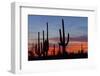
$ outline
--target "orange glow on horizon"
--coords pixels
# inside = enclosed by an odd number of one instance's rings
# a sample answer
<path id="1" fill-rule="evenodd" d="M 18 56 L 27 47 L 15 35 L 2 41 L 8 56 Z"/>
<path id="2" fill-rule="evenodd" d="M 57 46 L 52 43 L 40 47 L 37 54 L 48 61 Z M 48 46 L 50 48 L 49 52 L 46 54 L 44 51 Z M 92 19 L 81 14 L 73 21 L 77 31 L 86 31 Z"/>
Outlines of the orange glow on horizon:
<path id="1" fill-rule="evenodd" d="M 69 53 L 77 53 L 81 51 L 81 47 L 83 51 L 83 52 L 87 52 L 88 50 L 88 43 L 86 42 L 80 42 L 82 43 L 79 42 L 70 42 L 66 48 L 66 51 Z M 49 49 L 48 54 L 51 55 L 53 54 L 54 47 L 53 46 L 49 46 Z M 59 50 L 59 46 L 56 46 L 55 49 L 55 54 L 57 54 Z M 30 46 L 28 49 L 29 50 L 31 50 Z M 81 45 L 82 44 L 82 47 Z M 33 49 L 34 49 L 34 48 L 33 47 Z M 33 50 L 33 52 L 34 52 L 34 51 Z"/>

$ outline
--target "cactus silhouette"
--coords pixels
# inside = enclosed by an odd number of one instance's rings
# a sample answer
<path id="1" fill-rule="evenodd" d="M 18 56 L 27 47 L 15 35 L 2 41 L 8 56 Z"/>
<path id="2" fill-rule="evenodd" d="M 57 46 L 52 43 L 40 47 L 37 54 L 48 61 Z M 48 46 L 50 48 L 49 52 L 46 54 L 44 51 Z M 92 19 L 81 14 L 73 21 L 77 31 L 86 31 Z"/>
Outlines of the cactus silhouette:
<path id="1" fill-rule="evenodd" d="M 46 23 L 47 27 L 47 36 L 46 34 L 47 38 L 45 40 L 44 33 L 44 29 L 43 32 L 43 53 L 42 51 L 43 55 L 44 56 L 48 56 L 49 47 L 49 43 L 48 34 L 48 23 Z"/>
<path id="2" fill-rule="evenodd" d="M 67 38 L 67 42 L 64 41 L 66 41 L 65 38 L 66 40 L 65 35 L 64 22 L 63 18 L 62 21 L 62 32 L 61 29 L 59 29 L 60 39 L 59 45 L 62 46 L 62 51 L 64 55 L 66 52 L 66 46 L 68 45 L 69 41 L 69 32 Z"/>
<path id="3" fill-rule="evenodd" d="M 44 57 L 48 56 L 49 46 L 48 31 L 48 23 L 46 23 L 47 27 L 46 31 L 47 30 L 46 38 L 47 37 L 45 40 L 44 31 L 43 29 L 43 40 L 44 41 L 40 42 L 40 32 L 38 32 L 38 44 L 36 44 L 35 49 L 36 54 L 40 57 L 43 55 Z"/>
<path id="4" fill-rule="evenodd" d="M 48 21 L 47 24 L 47 40 L 45 40 L 46 46 L 46 57 L 48 55 L 49 45 L 48 33 Z"/>
<path id="5" fill-rule="evenodd" d="M 41 50 L 40 37 L 40 32 L 38 32 L 38 44 L 35 45 L 35 52 L 40 58 L 41 54 Z"/>
<path id="6" fill-rule="evenodd" d="M 44 29 L 43 31 L 43 38 L 42 49 L 43 47 L 42 52 L 43 56 L 45 56 L 45 47 L 44 40 L 45 42 L 44 38 L 45 40 L 44 33 Z"/>
<path id="7" fill-rule="evenodd" d="M 58 44 L 54 44 L 52 45 L 53 49 L 54 50 L 50 51 L 51 53 L 51 55 L 48 54 L 49 48 L 49 43 L 50 45 L 49 40 L 49 36 L 48 21 L 46 24 L 46 33 L 43 29 L 42 33 L 41 37 L 42 35 L 42 40 L 40 40 L 41 36 L 40 38 L 40 32 L 37 33 L 37 43 L 33 43 L 31 49 L 30 48 L 28 52 L 29 60 L 36 60 L 51 59 L 57 59 L 55 58 L 60 59 L 61 58 L 62 60 L 62 58 L 66 59 L 64 58 L 68 59 L 69 57 L 69 59 L 74 58 L 88 58 L 88 53 L 86 52 L 84 52 L 83 44 L 81 42 L 80 46 L 80 50 L 79 48 L 78 53 L 73 53 L 75 52 L 69 53 L 67 52 L 66 48 L 68 45 L 70 40 L 68 39 L 70 39 L 69 34 L 69 32 L 66 37 L 65 34 L 64 21 L 62 18 L 62 25 L 58 32 L 59 34 L 59 43 Z M 58 50 L 56 52 L 56 48 L 57 46 Z"/>

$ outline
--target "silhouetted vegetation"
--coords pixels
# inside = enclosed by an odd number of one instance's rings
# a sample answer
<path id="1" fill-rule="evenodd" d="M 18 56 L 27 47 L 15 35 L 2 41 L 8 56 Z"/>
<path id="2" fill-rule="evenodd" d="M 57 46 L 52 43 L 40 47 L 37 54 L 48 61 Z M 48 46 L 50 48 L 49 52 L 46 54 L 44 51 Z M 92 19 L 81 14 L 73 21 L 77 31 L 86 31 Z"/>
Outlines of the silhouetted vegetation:
<path id="1" fill-rule="evenodd" d="M 62 18 L 62 29 L 63 30 L 59 29 L 60 39 L 59 46 L 62 46 L 62 55 L 67 55 L 66 48 L 67 44 L 68 46 L 69 40 L 69 32 L 68 34 L 67 43 L 65 40 L 65 33 L 64 24 L 64 20 Z M 62 32 L 61 33 L 61 31 L 62 31 Z"/>
<path id="2" fill-rule="evenodd" d="M 82 45 L 81 43 L 80 47 L 81 45 L 80 49 L 81 48 L 78 52 L 79 53 L 68 53 L 66 49 L 66 48 L 68 45 L 70 41 L 70 35 L 68 32 L 67 39 L 66 41 L 65 30 L 64 25 L 64 21 L 62 18 L 62 28 L 58 30 L 60 31 L 58 32 L 59 34 L 59 40 L 58 44 L 53 44 L 53 46 L 52 55 L 50 55 L 48 54 L 49 50 L 49 45 L 50 45 L 49 41 L 49 37 L 48 32 L 49 32 L 48 27 L 48 21 L 46 24 L 46 39 L 44 35 L 45 33 L 43 29 L 42 34 L 42 42 L 40 39 L 40 32 L 38 32 L 37 39 L 38 40 L 37 43 L 34 44 L 33 42 L 32 47 L 30 51 L 28 51 L 28 60 L 45 60 L 60 59 L 69 59 L 84 58 L 88 58 L 88 56 L 87 52 L 84 52 Z M 58 45 L 58 49 L 59 48 L 57 52 L 55 50 L 55 45 Z"/>

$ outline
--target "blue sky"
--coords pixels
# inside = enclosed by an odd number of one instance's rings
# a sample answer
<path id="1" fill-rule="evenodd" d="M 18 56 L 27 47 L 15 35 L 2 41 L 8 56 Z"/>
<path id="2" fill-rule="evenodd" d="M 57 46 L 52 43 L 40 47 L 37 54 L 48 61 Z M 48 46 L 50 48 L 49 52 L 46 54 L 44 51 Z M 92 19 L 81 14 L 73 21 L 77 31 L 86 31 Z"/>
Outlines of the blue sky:
<path id="1" fill-rule="evenodd" d="M 62 28 L 62 18 L 64 19 L 65 29 L 66 36 L 68 32 L 69 33 L 71 37 L 88 36 L 87 35 L 87 33 L 88 29 L 87 31 L 88 27 L 88 17 L 83 17 L 69 16 L 51 16 L 37 15 L 28 15 L 28 35 L 29 39 L 36 39 L 37 37 L 37 33 L 40 32 L 42 38 L 42 32 L 44 29 L 46 35 L 46 24 L 48 21 L 49 33 L 49 38 L 58 37 L 59 37 L 59 29 Z"/>

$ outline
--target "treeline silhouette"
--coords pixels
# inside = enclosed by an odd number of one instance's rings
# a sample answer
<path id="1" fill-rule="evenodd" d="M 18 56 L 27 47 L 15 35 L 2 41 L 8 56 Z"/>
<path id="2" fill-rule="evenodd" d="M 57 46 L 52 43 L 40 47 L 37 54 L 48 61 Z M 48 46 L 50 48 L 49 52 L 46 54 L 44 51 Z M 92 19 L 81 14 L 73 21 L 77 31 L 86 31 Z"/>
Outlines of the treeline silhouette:
<path id="1" fill-rule="evenodd" d="M 38 32 L 38 39 L 37 43 L 34 44 L 33 42 L 32 47 L 30 51 L 28 51 L 28 60 L 44 60 L 59 59 L 69 59 L 84 58 L 88 58 L 88 55 L 86 51 L 85 53 L 82 47 L 82 43 L 81 46 L 81 50 L 78 51 L 78 53 L 69 53 L 66 51 L 66 47 L 68 46 L 70 39 L 70 35 L 68 32 L 67 39 L 66 41 L 65 30 L 64 25 L 64 21 L 62 18 L 62 27 L 63 28 L 59 29 L 59 40 L 58 44 L 57 44 L 59 49 L 57 53 L 56 53 L 55 49 L 56 45 L 55 47 L 56 44 L 53 44 L 53 50 L 52 55 L 50 55 L 48 54 L 49 50 L 50 43 L 49 42 L 48 27 L 48 21 L 46 24 L 46 39 L 44 35 L 45 33 L 43 29 L 42 34 L 42 42 L 40 39 L 40 32 Z"/>

